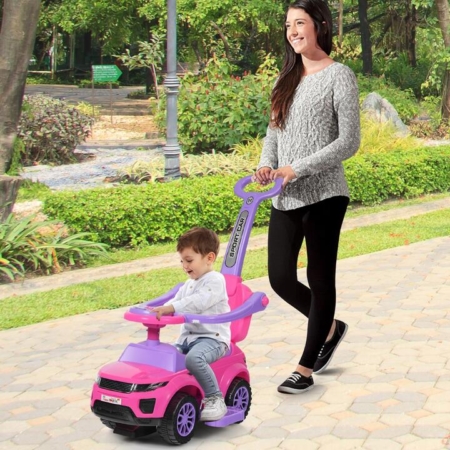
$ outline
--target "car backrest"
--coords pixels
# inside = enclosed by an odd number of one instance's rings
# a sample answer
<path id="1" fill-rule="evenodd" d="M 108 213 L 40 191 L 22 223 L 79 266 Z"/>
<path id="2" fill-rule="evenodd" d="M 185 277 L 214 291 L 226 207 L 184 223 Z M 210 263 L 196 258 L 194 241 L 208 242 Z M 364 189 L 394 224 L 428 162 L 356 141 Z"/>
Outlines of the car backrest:
<path id="1" fill-rule="evenodd" d="M 227 293 L 229 298 L 229 306 L 232 311 L 244 303 L 252 294 L 252 292 L 246 285 L 242 284 L 242 278 L 235 275 L 225 275 Z M 251 315 L 235 321 L 231 323 L 231 342 L 239 342 L 245 339 L 248 332 L 251 320 Z"/>

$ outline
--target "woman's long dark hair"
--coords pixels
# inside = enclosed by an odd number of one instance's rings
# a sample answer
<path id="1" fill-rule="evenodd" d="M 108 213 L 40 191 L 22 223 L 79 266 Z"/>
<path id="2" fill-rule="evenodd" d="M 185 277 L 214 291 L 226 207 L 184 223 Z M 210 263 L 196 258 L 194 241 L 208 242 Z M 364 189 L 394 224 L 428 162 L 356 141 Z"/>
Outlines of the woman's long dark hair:
<path id="1" fill-rule="evenodd" d="M 284 129 L 287 116 L 292 103 L 295 91 L 301 79 L 304 67 L 301 54 L 296 54 L 287 38 L 286 30 L 286 23 L 284 26 L 284 36 L 286 53 L 282 69 L 271 96 L 271 126 L 277 128 Z M 320 48 L 328 55 L 331 53 L 332 45 L 332 19 L 330 10 L 324 0 L 297 0 L 289 6 L 286 14 L 285 23 L 287 18 L 287 12 L 292 8 L 304 10 L 313 20 L 315 29 L 317 33 L 317 42 Z"/>

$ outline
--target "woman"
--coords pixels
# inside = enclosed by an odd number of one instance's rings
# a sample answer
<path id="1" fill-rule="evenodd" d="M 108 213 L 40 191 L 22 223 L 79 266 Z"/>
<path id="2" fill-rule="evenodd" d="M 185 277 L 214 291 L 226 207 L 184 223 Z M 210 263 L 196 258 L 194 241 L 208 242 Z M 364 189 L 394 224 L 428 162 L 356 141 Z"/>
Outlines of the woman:
<path id="1" fill-rule="evenodd" d="M 334 319 L 336 300 L 335 274 L 340 231 L 349 200 L 349 195 L 342 162 L 356 153 L 360 142 L 359 101 L 358 89 L 355 76 L 350 69 L 330 58 L 332 43 L 332 22 L 330 10 L 323 0 L 299 0 L 289 5 L 285 25 L 286 54 L 284 64 L 271 96 L 271 118 L 257 171 L 253 178 L 261 184 L 267 184 L 279 177 L 283 178 L 283 192 L 273 200 L 268 236 L 269 278 L 272 287 L 279 296 L 308 318 L 306 343 L 298 365 L 293 373 L 278 388 L 279 393 L 303 393 L 314 385 L 312 373 L 319 373 L 326 369 L 337 347 L 349 328 L 344 322 Z M 297 280 L 297 259 L 304 239 L 306 243 L 308 260 L 307 273 L 309 288 Z"/>

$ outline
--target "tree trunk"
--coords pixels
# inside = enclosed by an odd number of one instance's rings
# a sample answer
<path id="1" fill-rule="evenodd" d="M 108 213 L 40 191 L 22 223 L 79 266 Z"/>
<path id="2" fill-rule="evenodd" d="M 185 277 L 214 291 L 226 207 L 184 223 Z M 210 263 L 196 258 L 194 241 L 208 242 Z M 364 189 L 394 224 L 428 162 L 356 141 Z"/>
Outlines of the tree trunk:
<path id="1" fill-rule="evenodd" d="M 213 21 L 211 21 L 211 23 L 214 29 L 216 30 L 220 37 L 224 45 L 225 55 L 226 53 L 226 57 L 231 63 L 231 54 L 230 49 L 227 38 L 226 37 L 220 27 Z"/>
<path id="2" fill-rule="evenodd" d="M 371 36 L 368 18 L 368 4 L 367 0 L 358 0 L 358 10 L 360 23 L 361 43 L 362 47 L 363 69 L 363 74 L 372 74 L 372 55 L 371 40 Z"/>
<path id="3" fill-rule="evenodd" d="M 12 177 L 5 175 L 0 175 L 0 223 L 3 223 L 12 211 L 17 195 L 18 190 L 23 180 L 21 177 Z"/>
<path id="4" fill-rule="evenodd" d="M 450 21 L 450 17 L 448 0 L 435 0 L 437 8 L 438 19 L 442 34 L 444 42 L 446 48 L 450 48 L 450 34 L 449 29 Z M 442 95 L 442 106 L 441 110 L 442 114 L 442 120 L 448 122 L 450 115 L 450 71 L 448 66 L 444 76 Z"/>
<path id="5" fill-rule="evenodd" d="M 29 62 L 34 42 L 41 1 L 37 0 L 3 0 L 3 11 L 2 24 L 0 32 L 0 153 L 0 175 L 5 174 L 10 167 L 17 128 L 20 116 Z M 10 180 L 12 189 L 18 189 L 18 184 Z M 6 207 L 1 197 L 0 209 Z M 15 201 L 15 194 L 10 194 L 11 201 Z"/>
<path id="6" fill-rule="evenodd" d="M 417 14 L 417 10 L 415 6 L 408 0 L 405 22 L 406 32 L 405 30 L 406 38 L 406 44 L 409 62 L 412 67 L 417 67 L 416 48 L 416 34 Z"/>

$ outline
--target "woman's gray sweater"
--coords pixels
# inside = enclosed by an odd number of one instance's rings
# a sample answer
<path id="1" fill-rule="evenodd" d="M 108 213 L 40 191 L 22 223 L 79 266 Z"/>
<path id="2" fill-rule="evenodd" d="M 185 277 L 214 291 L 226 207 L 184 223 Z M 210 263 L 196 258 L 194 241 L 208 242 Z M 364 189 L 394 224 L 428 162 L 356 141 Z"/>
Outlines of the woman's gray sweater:
<path id="1" fill-rule="evenodd" d="M 280 210 L 289 210 L 312 204 L 334 196 L 349 196 L 348 188 L 344 173 L 342 162 L 356 153 L 360 144 L 360 125 L 358 88 L 355 76 L 351 69 L 340 63 L 334 62 L 319 72 L 303 77 L 296 90 L 292 104 L 286 121 L 284 130 L 268 127 L 258 168 L 266 166 L 273 169 L 290 165 L 298 177 L 288 184 L 280 195 L 273 199 L 273 206 Z"/>

